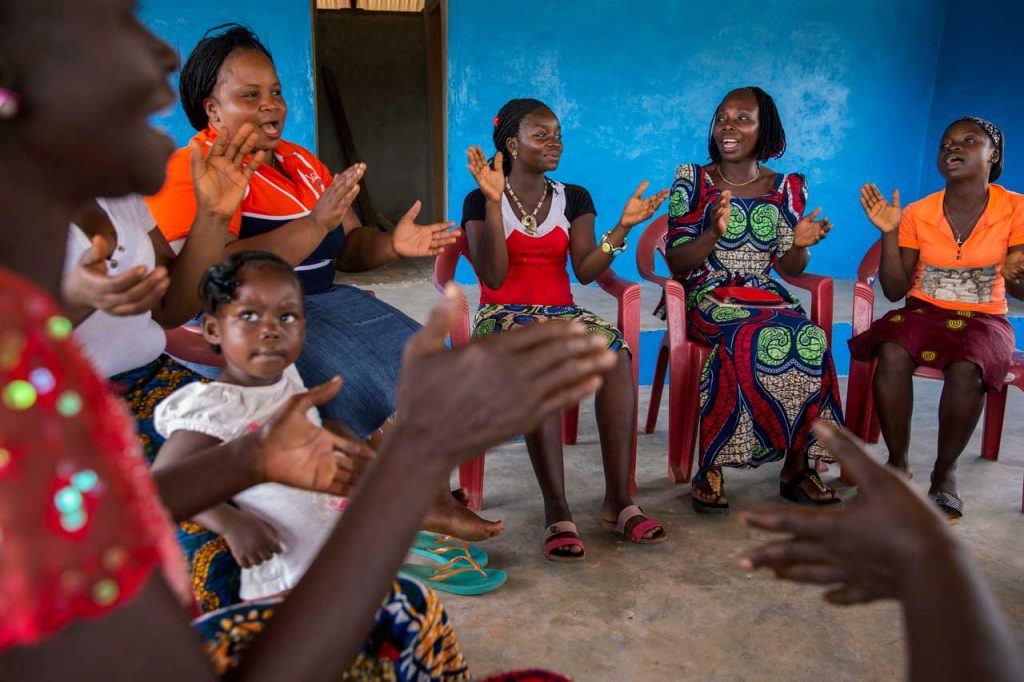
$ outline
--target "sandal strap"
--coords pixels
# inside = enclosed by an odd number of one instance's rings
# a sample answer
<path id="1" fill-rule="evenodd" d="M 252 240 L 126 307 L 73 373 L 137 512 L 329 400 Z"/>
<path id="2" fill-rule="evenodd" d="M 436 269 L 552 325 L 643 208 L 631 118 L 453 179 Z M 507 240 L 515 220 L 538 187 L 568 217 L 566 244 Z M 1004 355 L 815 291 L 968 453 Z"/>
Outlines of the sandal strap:
<path id="1" fill-rule="evenodd" d="M 664 532 L 664 527 L 656 521 L 649 519 L 647 519 L 636 524 L 630 534 L 630 539 L 634 542 L 639 542 L 645 534 L 652 530 Z"/>
<path id="2" fill-rule="evenodd" d="M 431 581 L 436 582 L 443 582 L 455 576 L 466 572 L 473 571 L 478 572 L 486 578 L 487 576 L 485 570 L 478 567 L 474 567 L 463 565 L 444 571 L 436 571 L 430 578 Z"/>
<path id="3" fill-rule="evenodd" d="M 553 536 L 563 533 L 571 533 L 578 536 L 578 530 L 576 525 L 570 521 L 559 521 L 547 527 L 544 536 L 545 543 Z"/>
<path id="4" fill-rule="evenodd" d="M 432 581 L 439 582 L 458 574 L 469 571 L 475 571 L 485 576 L 487 574 L 472 557 L 467 550 L 463 555 L 455 557 L 443 565 L 437 568 L 431 576 Z"/>
<path id="5" fill-rule="evenodd" d="M 637 505 L 633 504 L 626 507 L 621 510 L 618 516 L 616 524 L 616 532 L 621 535 L 625 535 L 625 528 L 629 520 L 637 516 L 645 516 L 641 508 Z"/>
<path id="6" fill-rule="evenodd" d="M 957 496 L 945 491 L 940 491 L 928 496 L 933 500 L 935 504 L 942 508 L 956 513 L 962 517 L 964 506 L 963 501 Z"/>
<path id="7" fill-rule="evenodd" d="M 544 554 L 546 557 L 556 551 L 563 550 L 567 550 L 573 547 L 578 547 L 585 552 L 585 547 L 579 536 L 577 528 L 573 522 L 567 521 L 561 521 L 548 526 L 545 531 L 544 540 Z"/>

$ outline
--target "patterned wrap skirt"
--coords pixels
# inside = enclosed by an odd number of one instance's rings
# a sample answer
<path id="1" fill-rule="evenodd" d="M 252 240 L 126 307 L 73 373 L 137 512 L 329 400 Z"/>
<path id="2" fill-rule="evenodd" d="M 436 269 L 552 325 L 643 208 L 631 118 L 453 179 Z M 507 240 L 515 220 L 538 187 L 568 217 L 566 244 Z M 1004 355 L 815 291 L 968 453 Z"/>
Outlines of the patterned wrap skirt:
<path id="1" fill-rule="evenodd" d="M 688 332 L 694 339 L 713 347 L 700 377 L 701 432 L 700 437 L 701 459 L 700 478 L 712 466 L 751 468 L 784 458 L 787 451 L 803 452 L 811 459 L 829 462 L 833 458 L 815 439 L 811 427 L 817 419 L 842 425 L 842 410 L 834 364 L 824 331 L 810 321 L 799 307 L 778 308 L 719 305 L 710 297 L 703 297 L 687 314 Z"/>
<path id="2" fill-rule="evenodd" d="M 621 332 L 599 316 L 576 305 L 559 306 L 491 304 L 482 306 L 478 310 L 474 324 L 473 337 L 475 338 L 510 330 L 525 325 L 557 319 L 580 322 L 588 333 L 599 335 L 605 339 L 608 349 L 615 351 L 622 349 L 632 353 Z"/>
<path id="3" fill-rule="evenodd" d="M 980 368 L 986 389 L 990 391 L 1000 391 L 1013 358 L 1015 343 L 1014 330 L 1004 315 L 943 308 L 917 298 L 908 298 L 903 308 L 891 311 L 875 321 L 869 329 L 850 340 L 849 345 L 852 357 L 863 362 L 872 360 L 879 345 L 888 342 L 895 342 L 902 346 L 917 364 L 941 370 L 951 363 L 966 360 L 974 363 Z"/>
<path id="4" fill-rule="evenodd" d="M 434 592 L 415 581 L 400 577 L 394 580 L 389 591 L 375 617 L 373 628 L 362 649 L 348 670 L 340 679 L 356 681 L 386 681 L 470 680 L 466 662 L 445 610 Z M 216 672 L 221 676 L 239 665 L 246 650 L 273 618 L 283 599 L 276 598 L 243 603 L 208 613 L 193 622 Z"/>
<path id="5" fill-rule="evenodd" d="M 239 599 L 241 569 L 232 556 L 224 538 L 193 522 L 185 522 L 179 525 L 177 535 L 189 568 L 195 600 L 201 611 L 205 612 L 238 603 Z M 110 379 L 115 391 L 122 395 L 132 414 L 147 460 L 152 464 L 164 440 L 154 428 L 153 415 L 156 405 L 179 388 L 194 382 L 209 380 L 164 354 L 145 366 L 116 375 Z"/>

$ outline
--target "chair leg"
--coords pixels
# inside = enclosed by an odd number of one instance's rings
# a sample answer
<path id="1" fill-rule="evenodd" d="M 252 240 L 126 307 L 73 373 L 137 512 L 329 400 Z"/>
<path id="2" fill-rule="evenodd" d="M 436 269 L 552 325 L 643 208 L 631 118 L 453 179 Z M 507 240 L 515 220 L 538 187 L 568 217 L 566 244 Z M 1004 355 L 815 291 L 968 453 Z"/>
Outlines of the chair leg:
<path id="1" fill-rule="evenodd" d="M 1000 450 L 1002 433 L 1008 389 L 1008 385 L 1004 385 L 1000 391 L 989 393 L 987 397 L 986 403 L 981 451 L 981 457 L 988 460 L 997 461 Z"/>
<path id="2" fill-rule="evenodd" d="M 672 481 L 678 483 L 685 483 L 690 480 L 692 469 L 694 447 L 699 429 L 699 351 L 694 347 L 692 351 L 693 355 L 687 363 L 685 371 L 680 372 L 681 376 L 669 377 L 669 476 Z"/>
<path id="3" fill-rule="evenodd" d="M 576 445 L 578 438 L 579 405 L 577 403 L 574 407 L 563 409 L 561 414 L 562 424 L 562 440 L 564 445 Z"/>
<path id="4" fill-rule="evenodd" d="M 638 491 L 638 487 L 636 481 L 637 455 L 638 451 L 638 404 L 635 403 L 632 427 L 631 460 L 629 478 L 629 490 L 630 494 L 634 494 Z"/>
<path id="5" fill-rule="evenodd" d="M 692 471 L 695 459 L 703 455 L 699 441 L 701 413 L 700 408 L 700 378 L 706 358 L 697 346 L 691 346 L 690 375 L 687 379 L 684 409 L 686 411 L 684 451 L 684 482 L 688 482 L 692 476 Z"/>
<path id="6" fill-rule="evenodd" d="M 485 455 L 481 454 L 461 464 L 459 468 L 459 477 L 460 485 L 466 496 L 468 504 L 468 508 L 474 511 L 482 510 Z"/>
<path id="7" fill-rule="evenodd" d="M 657 422 L 669 359 L 669 349 L 663 345 L 659 350 L 657 358 L 655 372 L 652 383 L 647 416 L 644 431 L 646 435 L 654 432 Z"/>

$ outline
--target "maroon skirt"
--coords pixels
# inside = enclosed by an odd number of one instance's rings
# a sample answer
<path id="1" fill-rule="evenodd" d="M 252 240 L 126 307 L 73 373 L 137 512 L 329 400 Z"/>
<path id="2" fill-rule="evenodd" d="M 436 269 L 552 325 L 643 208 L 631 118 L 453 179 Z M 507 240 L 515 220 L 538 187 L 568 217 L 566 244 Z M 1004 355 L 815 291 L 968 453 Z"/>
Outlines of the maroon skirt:
<path id="1" fill-rule="evenodd" d="M 918 364 L 941 370 L 951 363 L 966 360 L 980 366 L 986 388 L 990 391 L 1001 390 L 1014 353 L 1015 339 L 1012 327 L 1005 316 L 964 310 L 953 310 L 942 308 L 917 298 L 908 298 L 903 308 L 891 311 L 873 323 L 870 329 L 851 339 L 849 345 L 852 357 L 857 360 L 866 361 L 873 359 L 877 346 L 887 342 L 895 342 L 901 345 Z"/>

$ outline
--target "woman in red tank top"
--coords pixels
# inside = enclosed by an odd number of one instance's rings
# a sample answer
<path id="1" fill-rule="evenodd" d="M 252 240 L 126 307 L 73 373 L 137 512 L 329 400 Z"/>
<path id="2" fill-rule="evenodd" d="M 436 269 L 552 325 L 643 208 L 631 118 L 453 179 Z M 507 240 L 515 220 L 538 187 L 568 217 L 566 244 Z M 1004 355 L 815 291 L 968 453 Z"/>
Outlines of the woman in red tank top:
<path id="1" fill-rule="evenodd" d="M 474 338 L 552 319 L 576 320 L 590 333 L 605 337 L 608 348 L 617 352 L 617 366 L 606 375 L 595 404 L 600 435 L 606 485 L 601 517 L 607 530 L 639 544 L 662 542 L 667 535 L 661 524 L 647 518 L 633 502 L 628 488 L 635 394 L 630 351 L 619 330 L 591 312 L 575 305 L 566 268 L 570 255 L 577 280 L 586 285 L 597 279 L 623 249 L 630 228 L 650 218 L 667 196 L 667 190 L 642 199 L 647 183 L 642 183 L 626 205 L 619 222 L 596 243 L 594 235 L 595 210 L 589 193 L 582 187 L 551 180 L 544 174 L 557 169 L 563 148 L 559 120 L 547 105 L 535 99 L 514 99 L 505 104 L 494 119 L 495 154 L 492 168 L 479 147 L 469 148 L 469 168 L 479 186 L 465 198 L 462 223 L 468 237 L 471 257 L 481 287 L 480 308 L 475 321 Z M 556 414 L 525 438 L 544 500 L 545 514 L 544 555 L 551 561 L 579 561 L 585 552 L 565 496 L 560 421 Z"/>

